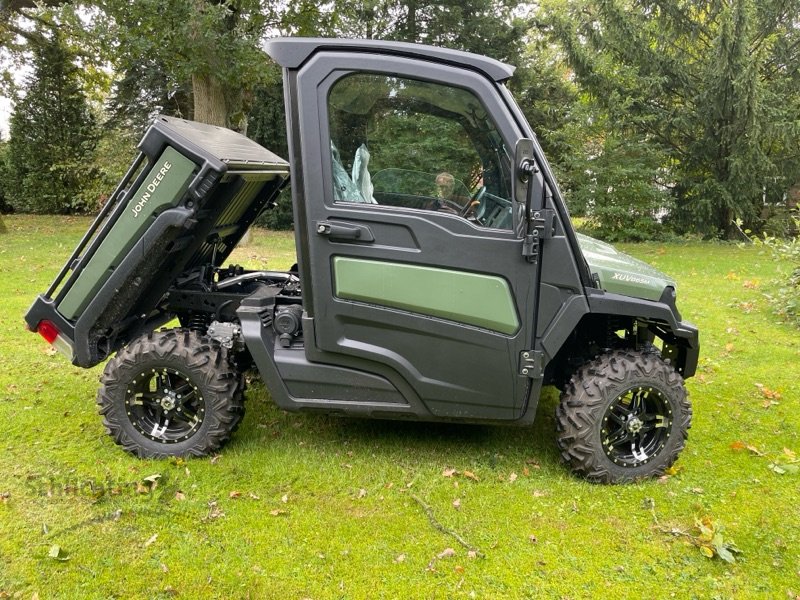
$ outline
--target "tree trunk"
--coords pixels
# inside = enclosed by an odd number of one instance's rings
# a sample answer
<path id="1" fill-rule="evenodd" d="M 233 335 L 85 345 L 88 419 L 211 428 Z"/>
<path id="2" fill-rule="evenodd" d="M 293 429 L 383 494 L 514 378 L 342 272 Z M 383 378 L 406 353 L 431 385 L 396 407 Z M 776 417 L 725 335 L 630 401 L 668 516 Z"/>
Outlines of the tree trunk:
<path id="1" fill-rule="evenodd" d="M 7 229 L 3 221 L 2 216 L 1 214 L 0 216 L 0 234 L 6 233 L 7 231 Z"/>
<path id="2" fill-rule="evenodd" d="M 204 123 L 229 128 L 246 136 L 248 106 L 247 99 L 251 96 L 243 89 L 226 89 L 220 81 L 214 76 L 195 74 L 192 77 L 192 85 L 194 105 L 194 120 Z"/>
<path id="3" fill-rule="evenodd" d="M 192 74 L 192 86 L 194 101 L 194 120 L 204 123 L 224 127 L 229 127 L 229 108 L 224 88 L 215 77 L 208 75 Z"/>

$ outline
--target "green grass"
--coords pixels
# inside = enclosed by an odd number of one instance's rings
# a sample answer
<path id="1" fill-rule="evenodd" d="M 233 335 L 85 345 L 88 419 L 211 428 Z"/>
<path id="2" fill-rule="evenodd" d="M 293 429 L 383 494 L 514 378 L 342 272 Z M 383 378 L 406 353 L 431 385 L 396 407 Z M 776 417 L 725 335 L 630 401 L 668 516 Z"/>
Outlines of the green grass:
<path id="1" fill-rule="evenodd" d="M 85 219 L 4 217 L 9 232 L 0 236 L 0 422 L 3 426 L 0 459 L 0 597 L 81 598 L 642 598 L 785 598 L 800 594 L 800 528 L 797 505 L 800 475 L 771 472 L 770 461 L 786 449 L 800 453 L 799 331 L 774 322 L 762 293 L 776 266 L 756 249 L 706 244 L 629 246 L 625 249 L 678 278 L 680 310 L 701 328 L 702 355 L 698 376 L 688 382 L 695 414 L 689 442 L 672 477 L 625 486 L 596 486 L 572 477 L 561 463 L 553 440 L 555 391 L 545 393 L 533 429 L 380 422 L 285 414 L 275 408 L 261 384 L 251 384 L 244 424 L 217 460 L 143 461 L 124 454 L 104 432 L 93 403 L 101 367 L 86 371 L 70 366 L 38 337 L 24 331 L 22 316 L 34 297 L 46 288 L 88 225 Z M 672 528 L 691 533 L 696 519 L 709 516 L 725 527 L 722 535 L 743 550 L 735 564 L 707 558 L 684 536 L 670 535 Z M 294 259 L 292 235 L 257 232 L 251 244 L 237 251 L 237 261 L 286 269 Z M 442 528 L 456 532 L 485 555 L 474 558 L 451 536 L 434 527 L 419 501 L 424 502 Z M 160 473 L 160 485 L 146 494 L 145 477 Z M 55 544 L 66 556 L 63 562 L 47 556 Z M 769 456 L 758 456 L 735 443 L 746 443 Z M 444 469 L 455 469 L 462 474 L 444 477 Z M 456 555 L 434 558 L 450 547 Z"/>

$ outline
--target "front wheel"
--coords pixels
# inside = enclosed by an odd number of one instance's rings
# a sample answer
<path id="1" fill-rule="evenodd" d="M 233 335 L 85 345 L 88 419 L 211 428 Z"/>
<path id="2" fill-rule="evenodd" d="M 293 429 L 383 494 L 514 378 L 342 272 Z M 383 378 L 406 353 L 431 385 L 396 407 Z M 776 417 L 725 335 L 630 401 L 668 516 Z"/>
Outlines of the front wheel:
<path id="1" fill-rule="evenodd" d="M 244 379 L 231 363 L 225 348 L 194 331 L 179 329 L 147 334 L 133 341 L 109 361 L 102 376 L 97 401 L 107 432 L 126 450 L 143 458 L 155 458 L 167 456 L 202 456 L 217 450 L 227 441 L 238 426 L 244 414 L 243 394 Z"/>
<path id="2" fill-rule="evenodd" d="M 569 463 L 573 471 L 594 482 L 619 483 L 661 475 L 677 458 L 685 443 L 691 423 L 692 411 L 682 377 L 655 351 L 638 352 L 621 350 L 604 354 L 580 368 L 571 378 L 562 396 L 556 414 L 558 441 L 564 460 Z"/>

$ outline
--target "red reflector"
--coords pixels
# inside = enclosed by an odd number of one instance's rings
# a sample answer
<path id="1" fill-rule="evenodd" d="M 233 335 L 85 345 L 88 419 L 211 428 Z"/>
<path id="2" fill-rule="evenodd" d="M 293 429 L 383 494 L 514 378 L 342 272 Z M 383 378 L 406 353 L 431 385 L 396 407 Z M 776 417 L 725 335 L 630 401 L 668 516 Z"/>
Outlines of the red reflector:
<path id="1" fill-rule="evenodd" d="M 49 343 L 52 345 L 59 335 L 59 332 L 56 327 L 52 322 L 48 321 L 41 321 L 37 328 L 38 333 Z"/>

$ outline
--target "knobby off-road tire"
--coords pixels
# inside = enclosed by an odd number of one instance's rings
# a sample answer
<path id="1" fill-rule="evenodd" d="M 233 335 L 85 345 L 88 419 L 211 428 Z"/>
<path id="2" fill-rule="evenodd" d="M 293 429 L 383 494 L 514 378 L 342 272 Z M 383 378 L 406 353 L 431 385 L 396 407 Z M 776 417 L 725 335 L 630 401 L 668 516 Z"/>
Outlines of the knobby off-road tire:
<path id="1" fill-rule="evenodd" d="M 135 340 L 121 350 L 108 363 L 101 378 L 102 385 L 98 392 L 97 403 L 107 431 L 125 450 L 143 458 L 156 458 L 168 456 L 203 456 L 215 451 L 228 441 L 244 416 L 243 392 L 245 385 L 243 376 L 232 366 L 225 348 L 196 332 L 184 329 L 173 329 L 148 334 Z"/>
<path id="2" fill-rule="evenodd" d="M 676 460 L 685 443 L 691 423 L 692 411 L 682 377 L 655 350 L 649 349 L 642 352 L 619 350 L 602 355 L 578 369 L 562 394 L 556 413 L 557 439 L 563 459 L 570 464 L 572 471 L 593 482 L 622 483 L 660 475 Z"/>

